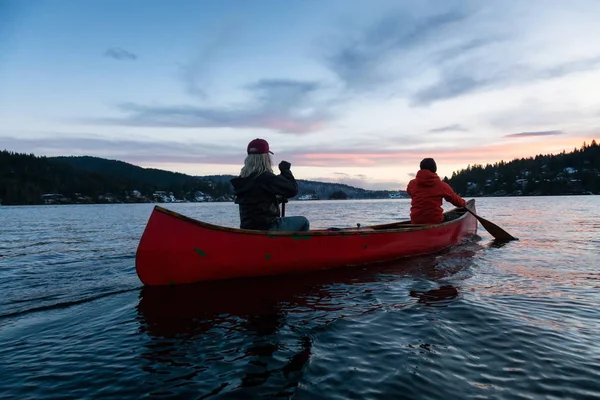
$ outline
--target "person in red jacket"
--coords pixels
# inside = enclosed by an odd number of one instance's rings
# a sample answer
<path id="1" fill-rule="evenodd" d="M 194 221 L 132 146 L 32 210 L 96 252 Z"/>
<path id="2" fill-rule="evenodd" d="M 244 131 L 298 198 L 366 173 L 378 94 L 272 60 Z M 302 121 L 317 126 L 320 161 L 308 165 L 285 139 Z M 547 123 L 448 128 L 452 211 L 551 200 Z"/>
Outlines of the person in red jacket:
<path id="1" fill-rule="evenodd" d="M 420 169 L 417 173 L 416 178 L 410 181 L 407 187 L 407 191 L 411 199 L 411 210 L 410 215 L 412 224 L 435 224 L 442 223 L 444 219 L 442 205 L 442 198 L 457 207 L 465 207 L 466 201 L 455 193 L 451 187 L 446 183 L 441 181 L 436 172 L 438 167 L 432 158 L 424 158 L 420 164 Z"/>

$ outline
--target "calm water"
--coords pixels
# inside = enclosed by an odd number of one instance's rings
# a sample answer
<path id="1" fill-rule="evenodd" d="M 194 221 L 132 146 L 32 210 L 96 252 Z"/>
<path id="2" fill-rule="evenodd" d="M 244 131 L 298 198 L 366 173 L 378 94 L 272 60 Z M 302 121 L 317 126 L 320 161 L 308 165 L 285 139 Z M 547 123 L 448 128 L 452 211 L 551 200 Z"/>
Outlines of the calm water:
<path id="1" fill-rule="evenodd" d="M 290 277 L 261 278 L 159 289 L 143 288 L 134 271 L 135 249 L 153 205 L 121 205 L 0 207 L 0 398 L 245 398 L 343 399 L 454 398 L 600 398 L 600 196 L 578 197 L 504 198 L 477 199 L 478 212 L 522 240 L 499 247 L 481 227 L 477 238 L 444 254 L 407 260 L 386 265 Z M 288 204 L 287 213 L 309 216 L 313 227 L 343 226 L 387 222 L 408 216 L 408 200 L 295 202 Z M 220 225 L 237 226 L 238 220 L 236 206 L 229 204 L 175 204 L 168 207 L 187 215 Z"/>

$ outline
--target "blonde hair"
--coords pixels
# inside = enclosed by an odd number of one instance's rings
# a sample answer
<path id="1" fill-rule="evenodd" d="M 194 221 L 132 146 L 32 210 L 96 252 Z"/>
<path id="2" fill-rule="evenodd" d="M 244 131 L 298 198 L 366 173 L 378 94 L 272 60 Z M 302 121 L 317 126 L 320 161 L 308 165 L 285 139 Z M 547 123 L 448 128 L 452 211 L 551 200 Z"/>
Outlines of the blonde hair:
<path id="1" fill-rule="evenodd" d="M 242 168 L 240 173 L 240 177 L 245 178 L 252 174 L 256 173 L 259 175 L 266 171 L 273 173 L 272 166 L 272 161 L 269 153 L 264 154 L 251 154 L 247 156 L 244 163 L 244 167 Z"/>

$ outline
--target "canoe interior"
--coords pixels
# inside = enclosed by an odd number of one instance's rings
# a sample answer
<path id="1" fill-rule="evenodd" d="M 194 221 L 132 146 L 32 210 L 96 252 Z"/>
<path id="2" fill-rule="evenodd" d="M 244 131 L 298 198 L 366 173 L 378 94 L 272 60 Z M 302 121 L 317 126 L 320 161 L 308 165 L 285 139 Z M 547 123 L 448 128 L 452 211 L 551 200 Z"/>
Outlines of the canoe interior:
<path id="1" fill-rule="evenodd" d="M 359 234 L 369 230 L 372 233 L 393 231 L 398 230 L 402 231 L 427 229 L 451 223 L 468 215 L 464 208 L 455 208 L 444 213 L 445 221 L 440 224 L 411 224 L 409 220 L 391 223 L 357 227 L 337 228 L 333 228 L 333 230 L 323 229 L 317 229 L 304 232 L 252 230 L 233 228 L 216 225 L 197 220 L 159 206 L 154 206 L 155 211 L 164 213 L 184 221 L 196 224 L 204 228 L 221 231 L 242 234 L 277 236 L 299 236 L 297 235 L 319 236 L 323 235 L 327 236 L 346 235 L 355 232 Z M 473 210 L 475 201 L 470 199 L 466 204 L 469 209 Z"/>

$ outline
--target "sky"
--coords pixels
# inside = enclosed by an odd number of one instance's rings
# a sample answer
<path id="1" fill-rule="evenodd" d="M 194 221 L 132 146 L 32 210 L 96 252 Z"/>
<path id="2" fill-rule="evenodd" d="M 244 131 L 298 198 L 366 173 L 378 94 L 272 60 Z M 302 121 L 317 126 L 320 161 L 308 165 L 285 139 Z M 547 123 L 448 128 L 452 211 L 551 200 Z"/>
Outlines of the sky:
<path id="1" fill-rule="evenodd" d="M 269 141 L 275 162 L 289 160 L 296 178 L 341 182 L 369 189 L 403 189 L 414 176 L 423 157 L 435 157 L 441 178 L 470 165 L 571 150 L 600 137 L 600 0 L 581 0 L 391 1 L 243 0 L 198 1 L 129 0 L 0 0 L 0 149 L 44 155 L 91 155 L 196 175 L 239 174 L 249 141 L 259 137 Z"/>

